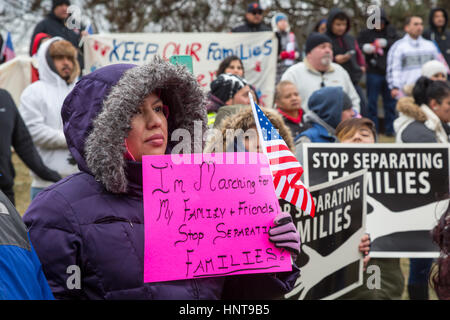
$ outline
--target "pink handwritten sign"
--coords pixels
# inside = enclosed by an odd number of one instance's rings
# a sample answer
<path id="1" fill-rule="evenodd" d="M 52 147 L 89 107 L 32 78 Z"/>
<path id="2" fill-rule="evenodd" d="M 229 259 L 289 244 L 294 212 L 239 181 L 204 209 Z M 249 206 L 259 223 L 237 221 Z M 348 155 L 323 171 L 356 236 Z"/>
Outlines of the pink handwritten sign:
<path id="1" fill-rule="evenodd" d="M 268 239 L 268 231 L 273 225 L 273 220 L 280 211 L 267 161 L 250 153 L 246 153 L 243 157 L 258 159 L 255 164 L 240 164 L 236 161 L 230 164 L 230 156 L 224 153 L 213 156 L 207 154 L 190 156 L 188 163 L 178 164 L 172 161 L 172 155 L 150 156 L 143 156 L 143 177 L 145 229 L 144 282 L 156 282 L 207 277 L 255 273 L 272 273 L 292 270 L 290 255 L 287 251 L 275 247 Z M 236 152 L 234 160 L 243 155 Z"/>

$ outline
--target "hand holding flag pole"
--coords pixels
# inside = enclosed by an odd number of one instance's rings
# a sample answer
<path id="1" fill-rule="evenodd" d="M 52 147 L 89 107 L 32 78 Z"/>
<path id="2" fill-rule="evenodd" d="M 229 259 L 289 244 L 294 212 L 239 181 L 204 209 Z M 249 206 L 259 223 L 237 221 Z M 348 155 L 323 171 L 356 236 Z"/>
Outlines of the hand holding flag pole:
<path id="1" fill-rule="evenodd" d="M 315 211 L 315 205 L 312 196 L 300 179 L 303 173 L 303 169 L 301 165 L 292 153 L 285 142 L 258 105 L 254 102 L 252 94 L 249 93 L 250 100 L 260 142 L 261 148 L 269 160 L 269 165 L 273 178 L 274 185 L 277 196 L 289 202 L 314 217 Z"/>

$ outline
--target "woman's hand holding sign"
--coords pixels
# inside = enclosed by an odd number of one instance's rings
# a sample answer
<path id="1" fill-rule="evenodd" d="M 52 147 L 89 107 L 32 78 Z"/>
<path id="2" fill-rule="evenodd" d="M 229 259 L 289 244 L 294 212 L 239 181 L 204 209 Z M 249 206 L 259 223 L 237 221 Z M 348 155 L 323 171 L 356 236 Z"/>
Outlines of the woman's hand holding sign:
<path id="1" fill-rule="evenodd" d="M 274 243 L 276 247 L 283 248 L 291 252 L 292 257 L 295 261 L 296 256 L 300 254 L 300 236 L 293 222 L 290 214 L 286 212 L 281 212 L 283 213 L 278 214 L 274 220 L 275 227 L 271 228 L 269 232 L 269 240 Z"/>

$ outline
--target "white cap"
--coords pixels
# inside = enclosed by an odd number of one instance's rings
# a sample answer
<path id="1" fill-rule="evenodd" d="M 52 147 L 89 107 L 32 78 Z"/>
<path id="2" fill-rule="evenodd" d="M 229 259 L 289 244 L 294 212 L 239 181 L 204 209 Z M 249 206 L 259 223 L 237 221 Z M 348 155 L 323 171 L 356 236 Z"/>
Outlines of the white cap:
<path id="1" fill-rule="evenodd" d="M 444 74 L 447 79 L 447 69 L 445 65 L 441 62 L 437 60 L 432 60 L 425 63 L 422 67 L 422 76 L 429 78 L 439 73 L 440 73 Z"/>

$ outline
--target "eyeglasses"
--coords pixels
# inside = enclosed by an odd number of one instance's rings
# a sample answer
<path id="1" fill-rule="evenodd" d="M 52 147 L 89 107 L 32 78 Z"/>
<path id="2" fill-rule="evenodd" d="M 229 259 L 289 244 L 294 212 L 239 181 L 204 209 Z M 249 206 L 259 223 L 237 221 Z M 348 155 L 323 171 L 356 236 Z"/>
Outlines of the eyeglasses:
<path id="1" fill-rule="evenodd" d="M 252 12 L 248 12 L 254 15 L 262 15 L 262 11 L 250 11 Z"/>

